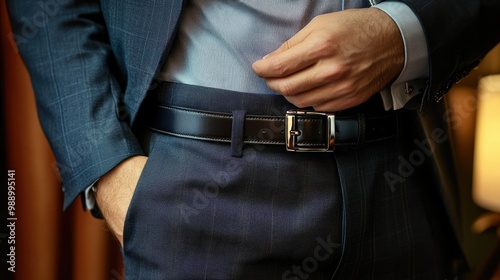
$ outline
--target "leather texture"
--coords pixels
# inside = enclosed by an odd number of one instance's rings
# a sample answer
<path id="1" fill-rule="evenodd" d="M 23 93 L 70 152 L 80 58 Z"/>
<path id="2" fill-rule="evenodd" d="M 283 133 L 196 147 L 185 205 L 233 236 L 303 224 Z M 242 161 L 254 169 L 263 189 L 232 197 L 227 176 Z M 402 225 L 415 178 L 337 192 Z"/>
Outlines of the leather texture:
<path id="1" fill-rule="evenodd" d="M 232 114 L 221 112 L 209 112 L 193 110 L 189 108 L 169 107 L 158 105 L 154 109 L 154 117 L 150 128 L 159 132 L 187 138 L 223 142 L 231 142 L 233 118 Z M 335 146 L 356 145 L 381 141 L 397 137 L 397 120 L 395 112 L 386 115 L 376 116 L 366 116 L 362 114 L 355 116 L 339 116 L 335 118 Z M 248 115 L 244 121 L 244 133 L 243 142 L 250 144 L 264 144 L 285 145 L 286 134 L 285 129 L 285 116 L 266 116 Z M 299 133 L 296 145 L 300 147 L 311 148 L 327 148 L 327 142 L 328 136 L 327 131 L 328 123 L 325 116 L 296 116 L 296 129 Z"/>

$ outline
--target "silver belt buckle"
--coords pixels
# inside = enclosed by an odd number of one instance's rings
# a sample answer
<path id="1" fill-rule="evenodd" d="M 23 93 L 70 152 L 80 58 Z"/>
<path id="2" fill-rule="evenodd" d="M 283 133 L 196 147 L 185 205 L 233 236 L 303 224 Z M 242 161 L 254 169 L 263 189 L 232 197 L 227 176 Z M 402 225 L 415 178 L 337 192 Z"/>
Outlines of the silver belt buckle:
<path id="1" fill-rule="evenodd" d="M 335 138 L 335 115 L 331 113 L 326 113 L 313 111 L 301 110 L 290 110 L 286 112 L 285 123 L 286 150 L 296 152 L 333 152 L 334 148 Z M 325 120 L 326 130 L 326 136 L 324 140 L 324 147 L 297 147 L 297 138 L 301 133 L 296 127 L 296 116 L 323 116 Z"/>

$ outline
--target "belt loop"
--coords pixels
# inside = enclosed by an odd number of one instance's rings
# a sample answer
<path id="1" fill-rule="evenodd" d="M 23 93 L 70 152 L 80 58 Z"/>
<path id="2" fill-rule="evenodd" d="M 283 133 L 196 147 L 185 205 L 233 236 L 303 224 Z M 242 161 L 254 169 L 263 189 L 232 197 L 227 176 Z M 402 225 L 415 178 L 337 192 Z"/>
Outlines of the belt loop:
<path id="1" fill-rule="evenodd" d="M 246 112 L 245 110 L 236 110 L 232 112 L 233 116 L 232 120 L 231 143 L 231 157 L 242 157 L 242 153 L 244 142 L 244 124 L 245 120 Z"/>
<path id="2" fill-rule="evenodd" d="M 366 123 L 365 114 L 363 113 L 359 113 L 357 114 L 358 122 L 358 136 L 357 145 L 361 145 L 365 142 L 366 130 Z"/>

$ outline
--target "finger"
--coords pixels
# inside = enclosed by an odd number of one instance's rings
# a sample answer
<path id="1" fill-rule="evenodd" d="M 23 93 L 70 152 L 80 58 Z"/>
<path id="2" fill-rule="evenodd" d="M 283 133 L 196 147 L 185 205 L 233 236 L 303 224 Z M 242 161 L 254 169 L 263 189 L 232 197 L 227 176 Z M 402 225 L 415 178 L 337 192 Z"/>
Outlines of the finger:
<path id="1" fill-rule="evenodd" d="M 330 112 L 344 110 L 358 105 L 368 100 L 375 93 L 364 87 L 358 87 L 356 82 L 342 81 L 338 81 L 337 83 L 333 83 L 310 90 L 294 95 L 285 97 L 289 102 L 300 108 L 311 107 L 318 111 Z"/>
<path id="2" fill-rule="evenodd" d="M 272 78 L 285 77 L 310 66 L 317 62 L 317 56 L 313 50 L 314 45 L 310 42 L 306 41 L 278 53 L 271 53 L 266 57 L 255 62 L 252 67 L 257 75 L 263 78 Z"/>
<path id="3" fill-rule="evenodd" d="M 329 85 L 319 87 L 306 91 L 293 95 L 285 96 L 286 99 L 291 103 L 300 108 L 320 106 L 318 105 L 323 104 L 331 100 L 335 100 L 343 97 L 344 93 L 337 91 L 338 85 L 329 84 Z"/>
<path id="4" fill-rule="evenodd" d="M 314 65 L 283 78 L 269 78 L 265 80 L 269 88 L 276 92 L 286 96 L 293 95 L 306 91 L 333 83 L 337 83 L 348 75 L 349 71 L 349 67 L 346 67 L 337 63 L 333 60 L 326 60 L 317 63 Z"/>
<path id="5" fill-rule="evenodd" d="M 256 61 L 252 66 L 257 75 L 264 78 L 275 77 L 283 77 L 312 65 L 317 61 L 317 52 L 314 50 L 315 46 L 315 41 L 310 39 L 311 32 L 315 29 L 309 24 L 292 37 L 281 45 L 279 48 L 265 56 L 260 60 Z"/>
<path id="6" fill-rule="evenodd" d="M 356 106 L 362 103 L 362 102 L 358 103 L 355 99 L 347 98 L 338 98 L 336 99 L 329 100 L 326 102 L 322 103 L 312 106 L 315 111 L 322 112 L 335 112 L 345 110 Z"/>
<path id="7" fill-rule="evenodd" d="M 312 106 L 316 111 L 327 112 L 332 112 L 344 110 L 357 106 L 367 101 L 367 100 L 376 93 L 362 92 L 362 93 L 339 95 L 338 97 L 331 99 L 327 99 L 323 102 L 320 102 Z"/>

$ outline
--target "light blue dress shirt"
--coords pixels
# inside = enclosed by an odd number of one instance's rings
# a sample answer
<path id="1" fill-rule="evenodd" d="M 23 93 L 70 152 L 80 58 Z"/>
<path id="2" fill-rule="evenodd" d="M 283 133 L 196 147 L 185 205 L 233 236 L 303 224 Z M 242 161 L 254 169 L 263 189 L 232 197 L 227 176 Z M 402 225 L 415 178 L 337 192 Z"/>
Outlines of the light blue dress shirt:
<path id="1" fill-rule="evenodd" d="M 188 0 L 181 20 L 177 39 L 167 60 L 159 76 L 159 80 L 244 92 L 271 94 L 273 93 L 266 85 L 264 80 L 253 72 L 251 64 L 274 50 L 304 27 L 314 16 L 327 13 L 343 10 L 345 6 L 354 7 L 363 5 L 363 0 L 344 1 L 254 0 L 232 1 L 210 0 Z M 401 2 L 385 2 L 375 5 L 375 1 L 370 1 L 373 6 L 386 12 L 397 24 L 403 38 L 405 49 L 405 63 L 403 71 L 395 82 L 381 93 L 386 109 L 400 109 L 425 86 L 425 79 L 428 75 L 427 49 L 424 33 L 418 19 L 408 6 Z"/>

